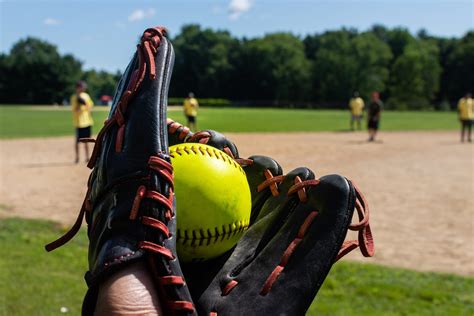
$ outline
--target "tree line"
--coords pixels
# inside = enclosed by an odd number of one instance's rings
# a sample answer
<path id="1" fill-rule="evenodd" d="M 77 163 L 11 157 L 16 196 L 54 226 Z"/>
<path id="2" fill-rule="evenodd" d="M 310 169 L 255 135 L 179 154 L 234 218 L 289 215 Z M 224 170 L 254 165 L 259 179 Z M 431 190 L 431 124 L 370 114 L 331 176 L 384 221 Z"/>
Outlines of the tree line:
<path id="1" fill-rule="evenodd" d="M 201 98 L 213 98 L 230 99 L 234 104 L 255 105 L 323 107 L 331 108 L 344 107 L 354 91 L 358 91 L 366 100 L 372 91 L 380 91 L 388 109 L 421 109 L 428 108 L 447 109 L 467 92 L 474 90 L 474 31 L 470 31 L 460 38 L 448 38 L 432 36 L 423 30 L 414 35 L 404 28 L 388 28 L 378 24 L 363 32 L 347 28 L 299 37 L 291 33 L 274 33 L 252 39 L 234 37 L 227 31 L 204 29 L 197 25 L 186 25 L 171 39 L 175 48 L 176 60 L 169 95 L 176 97 L 185 96 L 191 91 Z M 0 96 L 0 103 L 47 103 L 58 102 L 71 93 L 76 80 L 83 79 L 88 82 L 90 91 L 96 99 L 103 94 L 112 95 L 116 83 L 120 75 L 95 70 L 83 71 L 81 63 L 71 55 L 60 55 L 54 45 L 34 38 L 27 38 L 17 42 L 8 54 L 0 55 Z"/>

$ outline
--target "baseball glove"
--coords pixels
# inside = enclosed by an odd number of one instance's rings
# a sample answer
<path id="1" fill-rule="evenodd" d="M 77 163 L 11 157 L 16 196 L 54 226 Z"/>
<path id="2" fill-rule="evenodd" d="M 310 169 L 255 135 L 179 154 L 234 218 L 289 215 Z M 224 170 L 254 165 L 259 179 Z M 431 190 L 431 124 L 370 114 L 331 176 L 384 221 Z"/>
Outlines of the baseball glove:
<path id="1" fill-rule="evenodd" d="M 88 166 L 93 169 L 88 182 L 88 190 L 76 223 L 70 231 L 56 241 L 45 247 L 49 252 L 70 240 L 78 231 L 84 215 L 88 224 L 89 250 L 89 269 L 85 277 L 89 288 L 83 304 L 83 315 L 92 315 L 95 309 L 99 284 L 115 272 L 133 262 L 144 261 L 153 276 L 160 300 L 167 314 L 196 314 L 189 291 L 185 283 L 177 257 L 175 243 L 176 227 L 175 202 L 173 194 L 173 171 L 168 153 L 168 142 L 166 122 L 167 95 L 174 57 L 172 46 L 166 38 L 164 29 L 160 27 L 148 29 L 144 32 L 135 54 L 119 82 L 110 114 L 95 142 L 95 146 Z"/>
<path id="2" fill-rule="evenodd" d="M 283 171 L 279 164 L 271 158 L 260 156 L 253 156 L 248 159 L 239 158 L 236 146 L 222 135 L 214 131 L 204 131 L 193 134 L 184 126 L 168 119 L 168 129 L 170 142 L 177 143 L 185 141 L 205 143 L 225 151 L 239 162 L 245 170 L 251 191 L 252 197 L 251 226 L 234 249 L 221 257 L 207 262 L 183 265 L 184 273 L 199 312 L 204 315 L 235 315 L 239 314 L 258 315 L 302 315 L 308 309 L 334 262 L 355 248 L 360 247 L 362 254 L 367 257 L 374 256 L 374 246 L 369 221 L 369 209 L 365 198 L 354 183 L 338 175 L 330 175 L 316 179 L 312 171 L 306 168 L 298 168 L 283 176 Z M 344 241 L 348 230 L 360 231 L 358 240 Z M 359 223 L 351 224 L 354 209 L 358 211 Z"/>

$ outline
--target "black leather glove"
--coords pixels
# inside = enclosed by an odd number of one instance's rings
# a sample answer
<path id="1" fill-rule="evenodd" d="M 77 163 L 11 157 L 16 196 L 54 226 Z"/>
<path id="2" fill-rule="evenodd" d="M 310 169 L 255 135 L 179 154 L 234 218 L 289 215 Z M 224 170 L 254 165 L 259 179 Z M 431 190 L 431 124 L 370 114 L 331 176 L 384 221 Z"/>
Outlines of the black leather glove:
<path id="1" fill-rule="evenodd" d="M 201 263 L 183 264 L 183 270 L 199 313 L 207 316 L 213 313 L 220 315 L 302 315 L 308 309 L 334 262 L 352 250 L 360 246 L 363 256 L 370 256 L 374 254 L 372 235 L 368 221 L 369 209 L 366 201 L 359 189 L 350 181 L 338 175 L 331 175 L 316 179 L 312 171 L 306 168 L 297 168 L 285 176 L 279 164 L 271 158 L 260 156 L 253 156 L 248 159 L 239 158 L 236 146 L 221 134 L 214 131 L 204 131 L 193 134 L 184 126 L 168 119 L 168 132 L 173 142 L 201 142 L 225 151 L 242 165 L 246 173 L 252 196 L 252 207 L 250 227 L 234 249 L 220 257 Z M 348 229 L 359 231 L 359 241 L 344 241 Z M 355 209 L 361 222 L 350 225 Z"/>
<path id="2" fill-rule="evenodd" d="M 145 30 L 135 54 L 119 83 L 109 117 L 97 138 L 92 156 L 88 165 L 93 170 L 89 180 L 87 193 L 77 221 L 72 230 L 58 240 L 46 246 L 47 251 L 55 249 L 69 240 L 79 230 L 84 214 L 88 225 L 89 249 L 89 269 L 85 277 L 89 288 L 83 306 L 83 315 L 92 315 L 95 308 L 99 284 L 116 271 L 133 262 L 145 261 L 152 277 L 166 314 L 196 314 L 190 294 L 184 280 L 176 253 L 176 225 L 175 202 L 172 192 L 173 184 L 173 171 L 168 153 L 168 140 L 166 120 L 167 93 L 174 59 L 173 48 L 166 38 L 164 28 L 157 27 Z"/>

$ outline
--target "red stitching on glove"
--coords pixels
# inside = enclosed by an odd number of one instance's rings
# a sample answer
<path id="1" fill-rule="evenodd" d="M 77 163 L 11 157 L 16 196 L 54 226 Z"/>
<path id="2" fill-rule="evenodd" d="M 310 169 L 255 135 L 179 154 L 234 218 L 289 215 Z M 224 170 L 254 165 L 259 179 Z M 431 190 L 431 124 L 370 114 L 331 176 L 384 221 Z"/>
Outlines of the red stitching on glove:
<path id="1" fill-rule="evenodd" d="M 170 237 L 169 229 L 167 227 L 164 223 L 154 218 L 146 216 L 143 216 L 141 221 L 142 223 L 143 224 L 157 229 L 162 232 L 165 237 L 168 238 Z"/>
<path id="2" fill-rule="evenodd" d="M 185 285 L 185 282 L 183 277 L 177 276 L 161 276 L 163 277 L 159 277 L 161 284 L 166 285 Z"/>
<path id="3" fill-rule="evenodd" d="M 146 187 L 142 185 L 137 189 L 137 190 L 132 206 L 132 208 L 130 214 L 129 219 L 134 220 L 137 218 L 140 205 L 142 200 L 145 196 L 146 192 Z"/>
<path id="4" fill-rule="evenodd" d="M 253 165 L 253 161 L 252 159 L 236 158 L 235 160 L 237 163 L 243 167 L 249 166 Z"/>
<path id="5" fill-rule="evenodd" d="M 290 259 L 295 250 L 301 242 L 309 227 L 311 225 L 318 213 L 317 211 L 312 211 L 308 215 L 298 231 L 297 236 L 290 244 L 285 251 L 282 256 L 280 262 L 277 266 L 271 273 L 265 282 L 260 292 L 260 295 L 266 296 L 270 291 L 273 285 L 276 281 Z"/>
<path id="6" fill-rule="evenodd" d="M 188 136 L 192 135 L 192 134 L 189 128 L 177 122 L 176 122 L 169 118 L 167 118 L 168 133 L 170 134 L 174 134 L 179 131 L 178 138 L 179 140 L 184 141 Z"/>
<path id="7" fill-rule="evenodd" d="M 359 247 L 361 252 L 363 256 L 368 257 L 374 256 L 375 252 L 373 237 L 370 226 L 369 221 L 369 215 L 370 211 L 369 208 L 368 203 L 364 196 L 356 184 L 352 180 L 351 182 L 355 189 L 356 195 L 356 202 L 355 207 L 357 211 L 359 222 L 350 225 L 349 229 L 353 231 L 358 231 L 358 240 L 345 241 L 342 246 L 339 252 L 335 261 L 337 261 L 344 256 L 353 250 Z"/>
<path id="8" fill-rule="evenodd" d="M 233 280 L 231 280 L 222 290 L 221 296 L 225 296 L 229 294 L 234 287 L 237 286 L 238 282 L 239 281 Z"/>
<path id="9" fill-rule="evenodd" d="M 173 195 L 171 189 L 170 192 L 170 197 L 168 198 L 156 191 L 147 191 L 146 196 L 144 197 L 158 201 L 166 207 L 166 214 L 167 220 L 170 220 L 173 215 L 172 211 L 173 203 Z"/>
<path id="10" fill-rule="evenodd" d="M 102 146 L 103 140 L 107 132 L 113 125 L 118 124 L 119 128 L 117 132 L 115 147 L 115 151 L 121 151 L 123 146 L 124 134 L 126 120 L 124 116 L 127 110 L 128 103 L 134 96 L 141 84 L 148 69 L 149 77 L 152 81 L 156 79 L 156 73 L 154 57 L 156 53 L 162 37 L 165 33 L 164 28 L 157 27 L 145 30 L 141 39 L 141 43 L 137 46 L 137 50 L 139 69 L 133 72 L 132 77 L 125 91 L 122 95 L 118 103 L 117 109 L 111 119 L 107 121 L 99 133 L 90 159 L 88 165 L 88 167 L 92 169 L 95 165 Z"/>
<path id="11" fill-rule="evenodd" d="M 267 168 L 264 172 L 264 176 L 267 179 L 257 186 L 257 192 L 262 192 L 265 188 L 269 187 L 273 196 L 278 196 L 279 194 L 277 182 L 278 184 L 282 182 L 284 178 L 285 177 L 281 175 L 277 176 L 273 176 L 272 172 L 268 169 Z"/>
<path id="12" fill-rule="evenodd" d="M 320 181 L 320 180 L 315 179 L 302 181 L 301 180 L 299 176 L 295 176 L 295 183 L 288 191 L 288 196 L 296 192 L 298 193 L 298 198 L 299 196 L 300 201 L 304 203 L 307 202 L 306 187 L 319 185 Z"/>
<path id="13" fill-rule="evenodd" d="M 205 131 L 200 131 L 191 136 L 187 141 L 188 142 L 194 143 L 197 142 L 203 144 L 207 144 L 211 136 L 211 135 L 209 132 Z"/>
<path id="14" fill-rule="evenodd" d="M 171 251 L 167 248 L 151 242 L 147 241 L 141 241 L 137 244 L 139 248 L 159 254 L 170 260 L 174 260 L 175 257 L 173 255 Z"/>
<path id="15" fill-rule="evenodd" d="M 170 309 L 177 310 L 185 311 L 190 312 L 194 312 L 194 306 L 192 302 L 186 301 L 168 301 L 168 305 Z"/>
<path id="16" fill-rule="evenodd" d="M 227 147 L 227 146 L 223 148 L 223 151 L 232 158 L 235 159 L 235 158 L 232 152 L 229 147 Z"/>
<path id="17" fill-rule="evenodd" d="M 172 189 L 174 184 L 173 169 L 172 165 L 168 162 L 160 158 L 155 156 L 151 156 L 148 162 L 149 168 L 157 172 L 166 179 L 169 184 L 170 184 Z"/>

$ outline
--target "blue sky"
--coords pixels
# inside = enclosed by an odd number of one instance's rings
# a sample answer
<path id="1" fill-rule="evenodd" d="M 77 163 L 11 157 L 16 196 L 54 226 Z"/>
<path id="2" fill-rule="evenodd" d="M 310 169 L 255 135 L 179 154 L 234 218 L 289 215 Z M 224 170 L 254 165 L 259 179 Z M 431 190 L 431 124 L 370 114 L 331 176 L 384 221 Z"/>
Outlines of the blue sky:
<path id="1" fill-rule="evenodd" d="M 90 68 L 103 69 L 110 71 L 123 70 L 134 51 L 134 46 L 138 37 L 146 27 L 157 25 L 165 25 L 172 35 L 178 33 L 182 25 L 196 22 L 204 27 L 229 30 L 235 36 L 253 37 L 276 31 L 289 31 L 302 36 L 307 34 L 345 27 L 353 27 L 364 31 L 374 24 L 382 24 L 388 27 L 404 26 L 414 33 L 424 27 L 430 34 L 449 37 L 459 37 L 474 27 L 474 0 L 456 1 L 424 0 L 400 1 L 390 0 L 368 1 L 343 0 L 323 1 L 244 0 L 168 1 L 163 0 L 147 1 L 142 0 L 128 1 L 92 1 L 56 0 L 42 1 L 0 0 L 0 52 L 8 52 L 13 44 L 21 38 L 32 36 L 46 40 L 58 46 L 60 53 L 71 53 L 83 62 L 86 69 Z"/>

